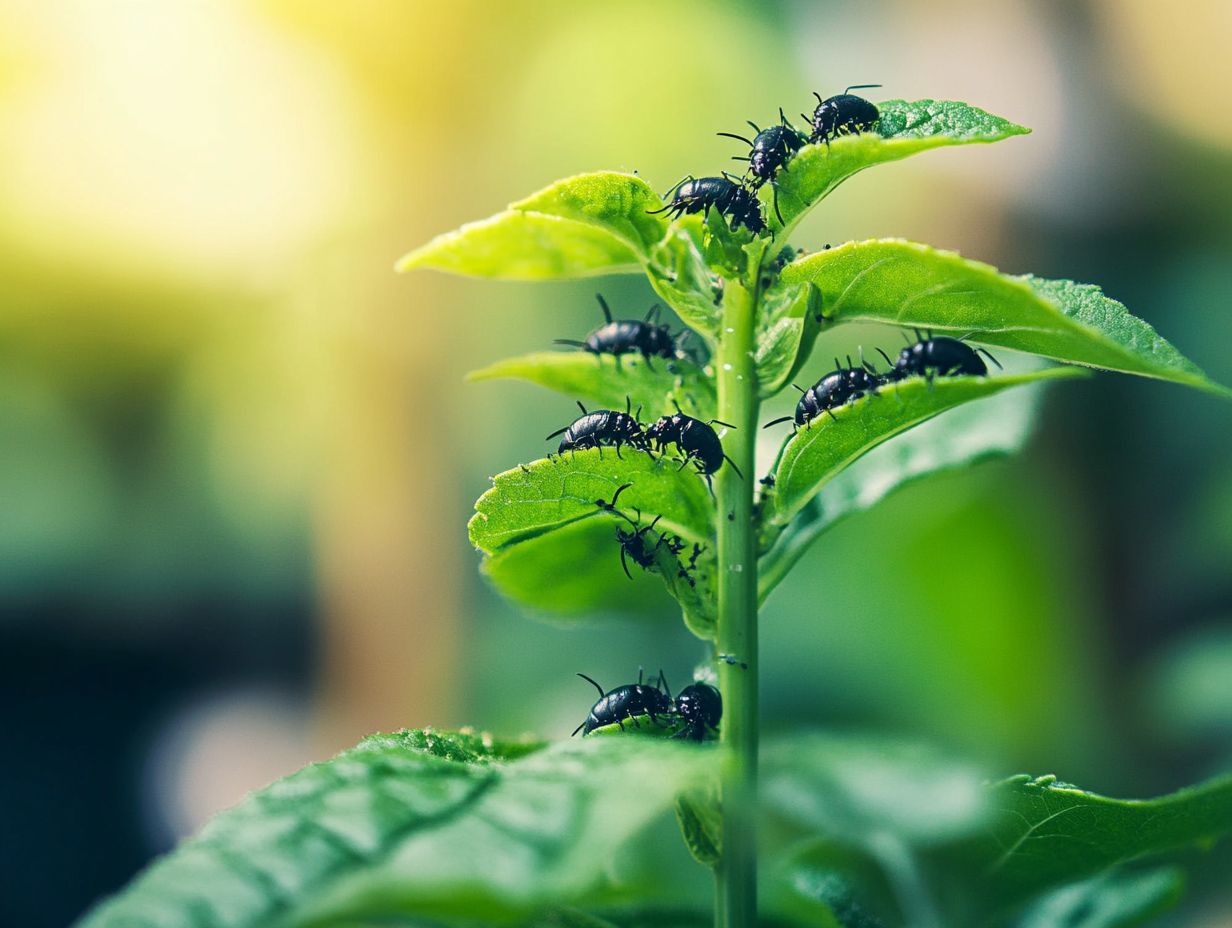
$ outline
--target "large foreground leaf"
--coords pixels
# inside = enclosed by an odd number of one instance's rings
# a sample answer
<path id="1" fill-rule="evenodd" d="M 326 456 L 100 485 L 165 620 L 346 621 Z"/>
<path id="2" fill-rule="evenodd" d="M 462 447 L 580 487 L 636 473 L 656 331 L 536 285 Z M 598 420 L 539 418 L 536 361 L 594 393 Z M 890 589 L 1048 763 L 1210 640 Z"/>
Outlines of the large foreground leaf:
<path id="1" fill-rule="evenodd" d="M 950 470 L 964 468 L 984 459 L 1007 456 L 1020 450 L 1031 433 L 1043 388 L 1042 384 L 1000 394 L 953 409 L 894 438 L 871 451 L 825 484 L 786 529 L 769 525 L 764 542 L 773 546 L 762 556 L 759 572 L 759 595 L 763 602 L 818 537 L 849 515 L 867 510 L 895 491 L 923 477 Z"/>
<path id="2" fill-rule="evenodd" d="M 1082 375 L 1076 368 L 1052 368 L 1033 372 L 989 377 L 940 377 L 930 383 L 919 377 L 883 387 L 878 393 L 834 410 L 834 419 L 823 413 L 788 440 L 781 453 L 774 472 L 775 490 L 764 498 L 763 520 L 783 527 L 809 502 L 821 487 L 864 453 L 905 430 L 951 408 L 992 395 L 1008 388 L 1041 381 Z"/>
<path id="3" fill-rule="evenodd" d="M 923 245 L 895 239 L 852 242 L 799 259 L 783 269 L 781 287 L 809 281 L 821 290 L 824 310 L 830 322 L 875 321 L 970 337 L 978 342 L 1005 347 L 1068 362 L 1178 382 L 1225 395 L 1232 393 L 1213 383 L 1148 324 L 1130 314 L 1122 303 L 1105 296 L 1097 287 L 1066 281 L 1004 275 L 991 266 Z"/>
<path id="4" fill-rule="evenodd" d="M 970 880 L 976 880 L 982 904 L 988 911 L 1003 910 L 1045 891 L 1107 871 L 1114 866 L 1147 855 L 1207 844 L 1232 832 L 1232 775 L 1152 800 L 1115 800 L 1057 782 L 1055 777 L 1018 776 L 993 786 L 988 797 L 992 814 L 989 829 L 939 856 L 938 872 L 962 875 L 960 885 L 950 887 L 955 895 L 970 895 Z"/>
<path id="5" fill-rule="evenodd" d="M 776 822 L 797 838 L 796 850 L 784 863 L 788 881 L 814 898 L 833 899 L 853 915 L 841 924 L 930 924 L 958 928 L 1012 924 L 1019 928 L 1059 925 L 1104 928 L 1132 925 L 1175 900 L 1180 885 L 1174 871 L 1126 872 L 1115 869 L 1143 857 L 1207 845 L 1232 832 L 1232 775 L 1152 800 L 1114 800 L 1059 783 L 1054 778 L 1021 776 L 988 785 L 977 769 L 937 750 L 892 740 L 826 734 L 770 740 L 763 752 L 764 798 Z M 887 914 L 886 898 L 895 901 Z"/>
<path id="6" fill-rule="evenodd" d="M 503 360 L 471 373 L 468 380 L 485 380 L 511 378 L 529 381 L 591 404 L 621 410 L 629 397 L 634 408 L 644 406 L 644 415 L 651 418 L 674 412 L 673 401 L 678 402 L 685 413 L 704 420 L 714 416 L 714 384 L 697 364 L 684 359 L 668 361 L 656 358 L 648 364 L 640 355 L 617 358 L 609 355 L 597 355 L 581 351 L 536 353 Z"/>
<path id="7" fill-rule="evenodd" d="M 630 738 L 590 739 L 552 746 L 494 741 L 490 736 L 414 731 L 372 737 L 329 761 L 313 765 L 252 795 L 215 819 L 198 836 L 155 864 L 117 896 L 85 917 L 82 928 L 244 928 L 336 924 L 401 917 L 467 924 L 532 915 L 538 909 L 622 896 L 628 889 L 606 883 L 612 853 L 671 807 L 678 792 L 704 779 L 714 753 L 700 747 Z"/>
<path id="8" fill-rule="evenodd" d="M 994 142 L 1030 131 L 963 102 L 926 100 L 912 102 L 892 100 L 877 105 L 881 115 L 873 131 L 835 139 L 829 144 L 808 145 L 799 151 L 777 178 L 779 210 L 785 221 L 781 227 L 789 232 L 803 214 L 851 175 L 873 165 L 902 159 L 917 153 L 939 147 L 965 144 Z M 773 205 L 773 188 L 768 184 L 761 193 L 768 222 L 776 229 L 780 226 Z"/>
<path id="9" fill-rule="evenodd" d="M 513 205 L 506 211 L 442 235 L 403 257 L 396 266 L 401 272 L 423 267 L 482 277 L 531 280 L 565 278 L 636 270 L 648 260 L 650 247 L 664 237 L 668 223 L 660 216 L 647 213 L 661 204 L 656 194 L 637 176 L 613 172 L 601 172 L 565 178 Z"/>

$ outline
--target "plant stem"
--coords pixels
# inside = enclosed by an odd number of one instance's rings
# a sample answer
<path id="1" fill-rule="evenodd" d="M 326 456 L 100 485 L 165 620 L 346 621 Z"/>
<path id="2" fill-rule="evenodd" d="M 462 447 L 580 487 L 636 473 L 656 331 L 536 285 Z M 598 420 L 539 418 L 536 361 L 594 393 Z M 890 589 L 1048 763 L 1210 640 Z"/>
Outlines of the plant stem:
<path id="1" fill-rule="evenodd" d="M 752 928 L 756 923 L 756 800 L 758 733 L 757 551 L 753 517 L 754 454 L 759 404 L 753 353 L 757 292 L 730 280 L 725 287 L 723 327 L 715 360 L 718 385 L 718 418 L 734 426 L 723 438 L 724 448 L 743 476 L 726 463 L 717 473 L 718 651 L 726 659 L 719 662 L 719 680 L 723 703 L 722 740 L 726 749 L 722 774 L 723 853 L 716 870 L 716 928 Z"/>

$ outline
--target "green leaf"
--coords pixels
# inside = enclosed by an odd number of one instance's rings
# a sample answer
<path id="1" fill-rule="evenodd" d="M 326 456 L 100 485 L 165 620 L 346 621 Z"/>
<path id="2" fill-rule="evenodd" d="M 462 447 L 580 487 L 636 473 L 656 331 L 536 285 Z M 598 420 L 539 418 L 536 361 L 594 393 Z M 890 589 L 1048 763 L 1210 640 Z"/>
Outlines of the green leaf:
<path id="1" fill-rule="evenodd" d="M 759 395 L 764 398 L 775 395 L 795 376 L 807 360 L 815 343 L 823 321 L 819 290 L 806 284 L 775 288 L 767 292 L 763 300 L 764 314 L 756 336 L 755 359 L 758 378 Z"/>
<path id="2" fill-rule="evenodd" d="M 1131 315 L 1121 303 L 1103 295 L 1097 287 L 1066 281 L 1004 275 L 991 266 L 923 245 L 894 239 L 849 243 L 799 259 L 782 270 L 780 287 L 808 281 L 820 288 L 826 315 L 831 322 L 874 321 L 970 337 L 977 341 L 1078 364 L 1173 381 L 1231 397 L 1232 391 L 1213 383 L 1143 321 Z"/>
<path id="3" fill-rule="evenodd" d="M 676 803 L 676 816 L 684 840 L 695 860 L 707 867 L 714 868 L 720 860 L 722 853 L 722 820 L 719 782 L 715 780 L 702 787 L 697 787 L 678 796 Z"/>
<path id="4" fill-rule="evenodd" d="M 663 616 L 663 588 L 679 602 L 687 628 L 700 638 L 712 641 L 715 631 L 713 565 L 713 548 L 703 552 L 690 575 L 695 586 L 680 578 L 667 559 L 673 557 L 666 547 L 657 552 L 662 562 L 657 573 L 660 579 L 630 563 L 631 580 L 622 570 L 615 533 L 618 525 L 611 517 L 581 520 L 506 546 L 484 560 L 483 571 L 503 595 L 533 611 L 538 616 L 563 624 L 573 624 L 577 617 L 603 613 L 644 614 L 656 618 Z"/>
<path id="5" fill-rule="evenodd" d="M 664 237 L 668 225 L 661 215 L 651 215 L 646 211 L 662 205 L 656 194 L 637 176 L 612 172 L 601 172 L 565 178 L 513 205 L 506 211 L 442 235 L 402 258 L 397 265 L 399 272 L 424 267 L 482 277 L 527 280 L 570 278 L 595 274 L 633 271 L 648 260 L 650 248 Z"/>
<path id="6" fill-rule="evenodd" d="M 886 833 L 909 845 L 935 846 L 969 834 L 988 820 L 988 805 L 982 770 L 924 744 L 861 736 L 812 733 L 770 741 L 763 750 L 764 798 L 772 811 L 805 830 L 858 847 L 866 847 Z"/>
<path id="7" fill-rule="evenodd" d="M 1023 774 L 993 786 L 989 798 L 993 816 L 988 830 L 944 853 L 938 861 L 942 869 L 976 879 L 988 906 L 999 910 L 1048 890 L 1101 873 L 1115 866 L 1146 855 L 1204 845 L 1232 832 L 1232 775 L 1151 800 L 1115 800 L 1057 782 L 1055 777 L 1032 778 Z"/>
<path id="8" fill-rule="evenodd" d="M 1032 904 L 1014 923 L 1014 928 L 1128 928 L 1141 924 L 1174 906 L 1182 895 L 1185 881 L 1182 873 L 1176 868 L 1158 868 L 1142 872 L 1106 874 L 1057 889 Z"/>
<path id="9" fill-rule="evenodd" d="M 611 448 L 586 450 L 545 459 L 503 473 L 492 479 L 494 485 L 476 502 L 476 513 L 468 525 L 472 545 L 489 555 L 506 546 L 583 519 L 620 520 L 595 504 L 598 499 L 610 501 L 620 485 L 631 484 L 619 497 L 619 509 L 633 518 L 637 509 L 646 517 L 662 516 L 658 529 L 704 545 L 711 544 L 713 504 L 704 481 L 690 468 L 679 470 L 673 460 L 626 448 L 621 459 Z"/>
<path id="10" fill-rule="evenodd" d="M 698 216 L 686 216 L 673 224 L 668 235 L 651 250 L 647 272 L 652 286 L 684 322 L 712 343 L 717 332 L 721 315 L 718 280 L 706 263 L 702 251 L 702 227 Z"/>
<path id="11" fill-rule="evenodd" d="M 922 378 L 913 378 L 883 387 L 877 395 L 866 397 L 834 410 L 834 419 L 824 413 L 787 440 L 774 471 L 775 489 L 763 507 L 763 520 L 781 526 L 786 525 L 826 483 L 863 454 L 895 435 L 953 407 L 994 394 L 1008 388 L 1039 381 L 1078 376 L 1083 372 L 1075 368 L 1051 368 L 1032 372 L 988 377 L 941 377 L 929 382 Z"/>
<path id="12" fill-rule="evenodd" d="M 899 160 L 920 152 L 943 146 L 993 142 L 1030 132 L 1024 128 L 962 102 L 925 100 L 911 102 L 893 100 L 878 104 L 880 117 L 873 131 L 837 138 L 829 144 L 807 145 L 798 152 L 776 178 L 778 206 L 785 222 L 781 226 L 773 208 L 774 187 L 766 185 L 760 193 L 771 228 L 791 230 L 802 215 L 851 175 L 877 164 Z"/>
<path id="13" fill-rule="evenodd" d="M 641 739 L 586 739 L 551 746 L 496 741 L 487 736 L 425 731 L 376 736 L 329 761 L 308 767 L 258 792 L 213 820 L 200 835 L 157 862 L 126 889 L 85 916 L 81 928 L 134 928 L 176 925 L 185 928 L 285 928 L 398 918 L 470 923 L 533 917 L 582 902 L 637 898 L 638 886 L 612 886 L 606 881 L 612 854 L 672 808 L 676 795 L 708 775 L 716 753 L 690 745 Z"/>
<path id="14" fill-rule="evenodd" d="M 490 557 L 484 568 L 500 591 L 531 608 L 564 615 L 576 615 L 595 608 L 644 611 L 651 601 L 641 567 L 628 563 L 634 584 L 622 573 L 616 529 L 633 530 L 626 520 L 595 505 L 599 498 L 610 502 L 619 486 L 631 484 L 619 497 L 619 508 L 626 518 L 644 525 L 661 516 L 654 535 L 678 536 L 688 547 L 678 558 L 667 545 L 656 546 L 657 573 L 681 606 L 688 629 L 703 639 L 713 639 L 715 629 L 712 538 L 713 502 L 704 481 L 688 466 L 681 471 L 673 460 L 626 448 L 623 459 L 617 458 L 613 449 L 594 449 L 534 462 L 495 477 L 493 487 L 480 498 L 469 526 L 471 542 Z M 681 560 L 691 560 L 693 544 L 701 550 L 687 578 L 680 576 Z"/>
<path id="15" fill-rule="evenodd" d="M 624 409 L 627 396 L 635 407 L 642 406 L 647 417 L 654 417 L 674 413 L 673 400 L 688 414 L 704 420 L 714 417 L 714 383 L 697 364 L 685 359 L 655 359 L 649 364 L 640 356 L 623 356 L 597 355 L 582 351 L 540 352 L 503 360 L 470 374 L 469 380 L 518 379 L 538 384 L 573 398 L 613 409 Z"/>
<path id="16" fill-rule="evenodd" d="M 506 211 L 488 219 L 468 224 L 453 232 L 443 234 L 403 257 L 396 266 L 399 272 L 425 268 L 479 277 L 519 280 L 564 279 L 639 270 L 638 257 L 627 245 L 603 230 L 578 222 L 536 213 Z"/>
<path id="17" fill-rule="evenodd" d="M 1010 455 L 1020 450 L 1031 433 L 1044 384 L 1003 393 L 958 407 L 899 435 L 876 448 L 826 483 L 786 528 L 770 525 L 763 541 L 769 548 L 761 558 L 759 572 L 759 595 L 762 602 L 785 577 L 816 539 L 847 516 L 869 509 L 895 491 L 931 474 L 968 467 L 984 459 Z M 763 493 L 762 507 L 767 505 L 773 489 Z"/>
<path id="18" fill-rule="evenodd" d="M 652 246 L 664 239 L 668 224 L 663 213 L 657 212 L 664 204 L 646 182 L 636 175 L 614 172 L 595 172 L 562 179 L 542 190 L 512 205 L 509 209 L 550 215 L 586 224 L 610 234 L 624 243 L 644 262 Z"/>

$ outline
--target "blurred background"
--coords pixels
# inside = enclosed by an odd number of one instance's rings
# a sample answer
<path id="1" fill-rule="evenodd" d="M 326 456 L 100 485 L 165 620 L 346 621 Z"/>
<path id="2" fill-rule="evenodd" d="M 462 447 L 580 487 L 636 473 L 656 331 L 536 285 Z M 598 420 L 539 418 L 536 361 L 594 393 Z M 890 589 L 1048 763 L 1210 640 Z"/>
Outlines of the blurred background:
<path id="1" fill-rule="evenodd" d="M 796 245 L 895 234 L 954 249 L 1007 270 L 1098 282 L 1224 384 L 1232 383 L 1232 119 L 1223 104 L 1232 84 L 1232 8 L 1223 0 L 1194 0 L 1180 17 L 1152 0 L 865 2 L 424 3 L 418 0 L 0 1 L 0 911 L 0 924 L 61 925 L 243 792 L 382 729 L 430 724 L 565 736 L 593 698 L 578 669 L 614 686 L 644 662 L 682 680 L 703 653 L 664 600 L 653 618 L 573 628 L 536 623 L 496 597 L 481 578 L 463 526 L 489 475 L 543 454 L 542 436 L 572 418 L 570 401 L 519 383 L 464 384 L 465 371 L 593 328 L 597 287 L 623 315 L 640 315 L 651 299 L 641 278 L 533 285 L 391 273 L 394 260 L 409 248 L 568 174 L 603 168 L 637 170 L 656 187 L 728 166 L 734 143 L 714 137 L 859 83 L 882 82 L 870 98 L 961 98 L 1034 128 L 1031 137 L 926 155 L 852 179 L 802 226 Z M 1106 375 L 1052 392 L 1028 454 L 914 487 L 834 531 L 771 600 L 764 617 L 766 723 L 905 732 L 981 758 L 1000 771 L 1048 772 L 1116 796 L 1162 792 L 1227 767 L 1232 752 L 1232 410 L 1214 399 L 1177 387 Z M 1229 904 L 1198 893 L 1177 924 L 1228 924 Z M 895 344 L 898 333 L 866 328 L 838 343 Z"/>

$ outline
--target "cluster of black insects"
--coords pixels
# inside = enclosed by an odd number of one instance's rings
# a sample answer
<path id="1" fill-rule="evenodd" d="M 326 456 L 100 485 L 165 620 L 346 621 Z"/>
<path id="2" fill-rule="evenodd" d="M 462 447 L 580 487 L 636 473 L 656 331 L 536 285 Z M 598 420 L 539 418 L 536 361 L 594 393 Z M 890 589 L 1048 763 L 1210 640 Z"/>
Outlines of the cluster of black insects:
<path id="1" fill-rule="evenodd" d="M 600 696 L 590 710 L 586 718 L 571 734 L 588 734 L 596 729 L 615 724 L 623 730 L 625 721 L 629 721 L 640 729 L 639 717 L 646 717 L 656 726 L 682 726 L 672 737 L 685 740 L 702 741 L 718 727 L 722 713 L 722 703 L 719 691 L 708 684 L 699 682 L 686 687 L 673 699 L 661 669 L 654 685 L 644 683 L 640 669 L 638 683 L 619 686 L 609 691 L 585 674 L 577 674 L 595 686 Z"/>
<path id="2" fill-rule="evenodd" d="M 824 99 L 815 92 L 818 103 L 811 117 L 801 114 L 811 128 L 806 132 L 798 129 L 789 122 L 780 107 L 780 122 L 764 129 L 749 121 L 755 134 L 752 139 L 732 133 L 717 133 L 750 145 L 749 155 L 734 157 L 749 164 L 743 178 L 723 172 L 720 176 L 685 177 L 665 194 L 668 204 L 650 213 L 668 212 L 674 219 L 684 214 L 704 213 L 712 206 L 728 220 L 733 230 L 742 226 L 757 235 L 768 228 L 755 192 L 768 183 L 772 185 L 774 210 L 781 224 L 784 220 L 778 205 L 778 193 L 774 178 L 780 170 L 788 170 L 791 159 L 806 144 L 830 143 L 835 138 L 871 130 L 880 116 L 876 106 L 864 98 L 851 94 L 851 90 L 881 86 L 871 84 L 849 86 L 844 93 Z"/>
<path id="3" fill-rule="evenodd" d="M 836 419 L 832 410 L 868 395 L 876 395 L 878 387 L 914 376 L 926 377 L 930 382 L 937 377 L 960 376 L 987 376 L 988 369 L 979 352 L 1000 368 L 999 362 L 985 349 L 973 348 L 959 339 L 946 336 L 934 336 L 915 330 L 917 341 L 903 348 L 896 361 L 892 361 L 880 348 L 876 349 L 890 367 L 885 373 L 878 373 L 873 366 L 862 358 L 859 364 L 853 364 L 848 356 L 846 368 L 835 358 L 835 369 L 826 374 L 808 389 L 796 387 L 801 393 L 794 415 L 773 420 L 763 427 L 794 420 L 794 427 L 808 426 L 812 420 L 825 413 Z"/>

